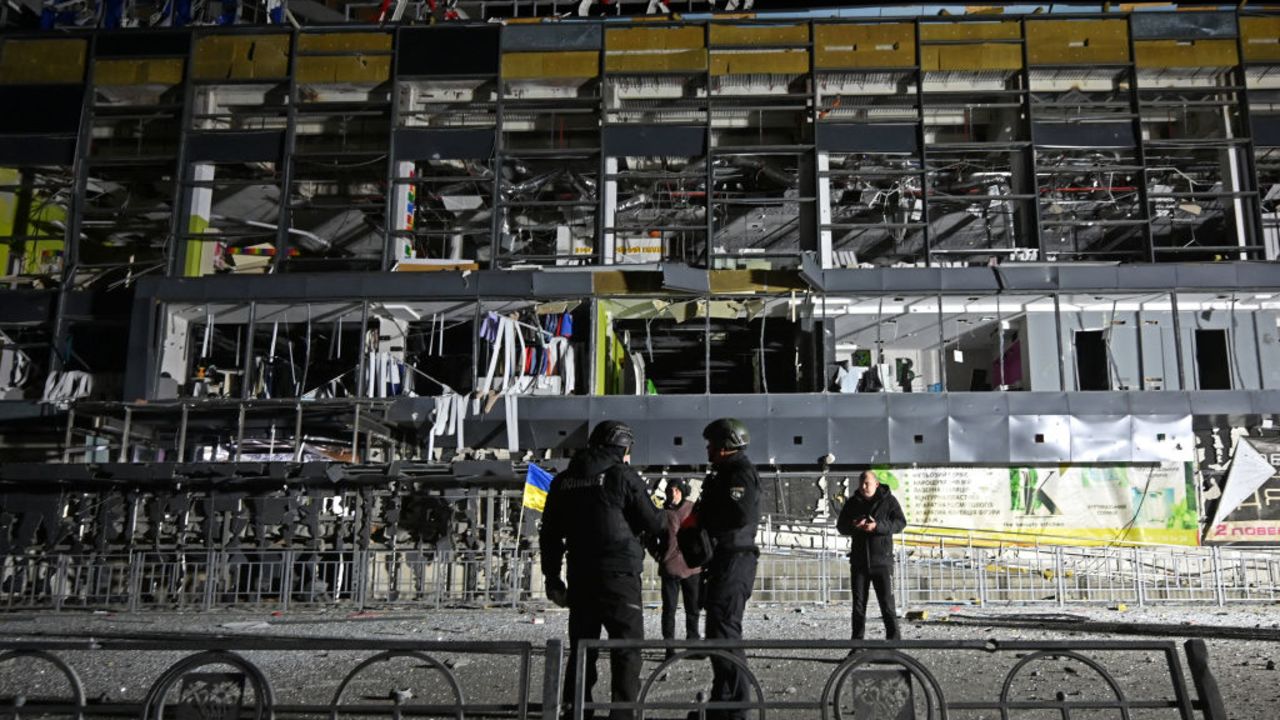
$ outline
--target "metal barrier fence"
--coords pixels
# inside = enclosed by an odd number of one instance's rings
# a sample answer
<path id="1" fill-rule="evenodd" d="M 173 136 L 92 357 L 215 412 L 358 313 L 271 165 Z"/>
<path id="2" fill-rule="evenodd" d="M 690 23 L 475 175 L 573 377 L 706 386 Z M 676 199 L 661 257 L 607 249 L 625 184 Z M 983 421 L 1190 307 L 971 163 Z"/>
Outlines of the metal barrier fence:
<path id="1" fill-rule="evenodd" d="M 735 711 L 749 718 L 923 718 L 1098 717 L 1226 720 L 1226 711 L 1208 662 L 1207 646 L 1199 639 L 1185 642 L 1186 662 L 1196 692 L 1188 688 L 1178 647 L 1173 642 L 1087 641 L 1047 642 L 954 641 L 846 642 L 822 641 L 704 641 L 684 644 L 662 641 L 595 641 L 580 642 L 578 669 L 573 681 L 572 718 L 626 709 L 637 710 L 637 717 L 705 719 Z M 592 700 L 585 693 L 586 653 L 624 648 L 679 648 L 673 657 L 642 673 L 639 694 L 634 702 L 607 702 L 598 688 Z M 701 674 L 678 672 L 687 662 L 704 665 L 708 656 L 736 665 L 745 680 L 747 698 L 708 698 Z"/>
<path id="2" fill-rule="evenodd" d="M 1124 717 L 1226 720 L 1226 712 L 1201 639 L 1185 642 L 1186 669 L 1177 645 L 1168 641 L 1070 641 L 1066 642 L 926 641 L 848 643 L 827 641 L 595 641 L 583 641 L 577 675 L 563 680 L 572 687 L 571 717 L 583 718 L 588 711 L 629 708 L 647 718 L 706 717 L 713 711 L 742 710 L 751 718 L 775 718 Z M 562 642 L 441 642 L 283 637 L 236 637 L 176 636 L 170 639 L 108 639 L 84 641 L 0 640 L 0 715 L 7 717 L 145 718 L 312 717 L 559 718 L 562 712 Z M 624 647 L 650 650 L 635 703 L 588 702 L 584 684 L 587 652 Z M 750 693 L 740 700 L 707 700 L 705 667 L 708 656 L 740 664 Z"/>
<path id="3" fill-rule="evenodd" d="M 510 548 L 496 552 L 363 550 L 351 551 L 136 551 L 125 554 L 10 555 L 0 557 L 0 608 L 114 607 L 135 610 L 145 607 L 201 608 L 269 605 L 280 608 L 342 604 L 357 607 L 399 605 L 423 606 L 510 605 L 541 597 L 543 583 L 536 550 Z M 898 599 L 903 607 L 935 603 L 1013 604 L 1126 603 L 1130 604 L 1272 602 L 1280 600 L 1280 555 L 1231 549 L 1159 546 L 1072 547 L 1018 543 L 979 543 L 971 539 L 917 533 L 902 537 L 897 549 Z M 838 603 L 850 601 L 849 568 L 836 536 L 829 526 L 814 526 L 806 540 L 763 544 L 753 600 L 770 603 Z M 653 563 L 646 564 L 645 601 L 659 602 L 659 584 Z"/>
<path id="4" fill-rule="evenodd" d="M 277 607 L 353 604 L 360 609 L 368 604 L 427 606 L 516 604 L 531 599 L 531 588 L 542 588 L 536 553 L 507 551 L 497 553 L 392 551 L 319 552 L 284 550 L 276 552 L 139 552 L 117 555 L 10 556 L 0 559 L 0 609 L 117 607 L 135 610 L 145 607 L 208 609 L 216 607 L 271 605 Z"/>
<path id="5" fill-rule="evenodd" d="M 291 637 L 219 638 L 190 636 L 169 640 L 102 640 L 78 642 L 0 640 L 0 717 L 155 718 L 390 717 L 500 717 L 513 718 L 553 717 L 558 704 L 561 645 L 558 640 L 536 645 L 529 642 L 420 642 L 316 639 Z M 557 679 L 548 687 L 533 689 L 534 657 L 546 653 L 542 676 Z"/>

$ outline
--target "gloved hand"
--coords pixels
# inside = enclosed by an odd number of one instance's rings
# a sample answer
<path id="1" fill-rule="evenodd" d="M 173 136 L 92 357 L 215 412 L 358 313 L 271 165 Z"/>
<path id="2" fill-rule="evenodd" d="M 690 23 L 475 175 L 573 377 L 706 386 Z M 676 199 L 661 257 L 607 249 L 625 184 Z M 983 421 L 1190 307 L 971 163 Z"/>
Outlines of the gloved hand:
<path id="1" fill-rule="evenodd" d="M 656 561 L 660 562 L 666 551 L 666 536 L 649 535 L 644 538 L 643 543 L 645 548 Z"/>
<path id="2" fill-rule="evenodd" d="M 548 578 L 545 582 L 545 593 L 547 598 L 558 607 L 565 608 L 568 606 L 568 601 L 567 588 L 565 584 L 559 577 L 555 578 Z"/>

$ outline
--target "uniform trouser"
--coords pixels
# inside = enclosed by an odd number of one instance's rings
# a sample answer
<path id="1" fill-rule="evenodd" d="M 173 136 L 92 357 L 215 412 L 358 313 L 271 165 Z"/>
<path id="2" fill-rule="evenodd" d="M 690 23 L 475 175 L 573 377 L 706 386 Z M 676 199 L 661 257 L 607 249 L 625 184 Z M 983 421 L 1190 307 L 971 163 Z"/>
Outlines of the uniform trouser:
<path id="1" fill-rule="evenodd" d="M 675 639 L 675 630 L 678 599 L 682 597 L 685 614 L 686 639 L 699 639 L 699 591 L 702 579 L 696 574 L 686 578 L 681 578 L 660 574 L 662 602 L 661 629 L 663 639 Z"/>
<path id="2" fill-rule="evenodd" d="M 703 605 L 706 612 L 706 639 L 711 640 L 717 639 L 736 640 L 742 639 L 742 622 L 746 604 L 752 592 L 757 566 L 757 558 L 754 552 L 737 552 L 714 557 L 704 571 L 707 575 L 706 594 Z M 710 700 L 714 702 L 741 702 L 749 699 L 750 688 L 743 670 L 728 658 L 712 653 L 711 660 L 713 675 Z M 706 714 L 712 720 L 739 720 L 747 717 L 746 710 L 721 710 Z M 745 654 L 741 649 L 733 653 L 745 662 Z"/>
<path id="3" fill-rule="evenodd" d="M 852 596 L 851 636 L 852 640 L 862 640 L 865 636 L 866 614 L 869 586 L 874 586 L 881 614 L 886 630 L 886 639 L 893 640 L 900 639 L 893 589 L 893 576 L 891 567 L 860 569 L 851 566 Z"/>
<path id="4" fill-rule="evenodd" d="M 644 639 L 640 575 L 605 573 L 578 582 L 571 578 L 569 585 L 569 656 L 563 691 L 565 709 L 573 703 L 579 641 L 583 639 L 599 639 L 602 628 L 610 639 Z M 611 698 L 616 702 L 633 702 L 638 698 L 642 655 L 638 649 L 610 650 Z M 598 677 L 596 666 L 599 652 L 590 649 L 585 670 L 585 702 L 593 702 L 592 689 Z M 629 720 L 635 716 L 630 710 L 612 710 L 609 716 L 612 720 Z M 583 717 L 592 718 L 593 714 L 588 710 Z"/>

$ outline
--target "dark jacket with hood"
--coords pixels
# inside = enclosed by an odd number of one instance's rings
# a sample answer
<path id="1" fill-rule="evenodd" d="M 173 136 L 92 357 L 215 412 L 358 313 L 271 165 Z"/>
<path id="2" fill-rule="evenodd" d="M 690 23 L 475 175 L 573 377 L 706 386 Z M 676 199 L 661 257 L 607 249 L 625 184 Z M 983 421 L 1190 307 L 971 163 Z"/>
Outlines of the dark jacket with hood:
<path id="1" fill-rule="evenodd" d="M 642 571 L 644 554 L 640 536 L 646 534 L 662 534 L 665 529 L 663 515 L 649 498 L 646 485 L 633 469 L 622 461 L 622 448 L 593 446 L 577 452 L 566 469 L 553 479 L 546 499 L 540 532 L 541 564 L 545 577 L 559 577 L 563 559 L 567 552 L 569 584 L 573 584 L 575 578 L 587 579 L 600 573 L 619 573 L 638 574 Z"/>
<path id="2" fill-rule="evenodd" d="M 739 451 L 714 467 L 713 474 L 704 481 L 699 499 L 694 510 L 699 526 L 707 531 L 715 547 L 715 555 L 736 552 L 759 552 L 754 542 L 760 517 L 759 503 L 760 489 L 759 477 L 754 466 L 743 451 Z"/>
<path id="3" fill-rule="evenodd" d="M 893 565 L 893 544 L 892 535 L 902 532 L 907 523 L 900 505 L 887 486 L 881 484 L 871 498 L 865 498 L 858 488 L 842 507 L 837 523 L 837 532 L 853 537 L 849 557 L 854 570 L 861 571 L 872 569 L 891 569 Z M 868 515 L 876 521 L 876 529 L 868 534 L 855 527 L 859 520 Z"/>

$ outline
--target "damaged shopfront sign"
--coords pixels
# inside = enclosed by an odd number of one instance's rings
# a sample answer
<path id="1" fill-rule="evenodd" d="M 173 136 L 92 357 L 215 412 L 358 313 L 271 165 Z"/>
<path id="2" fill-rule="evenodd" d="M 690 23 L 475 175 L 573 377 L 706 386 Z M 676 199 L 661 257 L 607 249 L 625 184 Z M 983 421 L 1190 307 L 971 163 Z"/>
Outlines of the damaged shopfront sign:
<path id="1" fill-rule="evenodd" d="M 1236 445 L 1213 519 L 1205 529 L 1205 544 L 1227 544 L 1280 545 L 1280 438 L 1241 438 Z"/>
<path id="2" fill-rule="evenodd" d="M 1196 546 L 1199 517 L 1192 465 L 1183 461 L 1154 464 L 1088 464 L 987 467 L 930 467 L 885 469 L 876 471 L 902 500 L 909 527 L 985 532 L 998 536 L 1032 536 L 1088 543 L 1124 540 Z"/>

